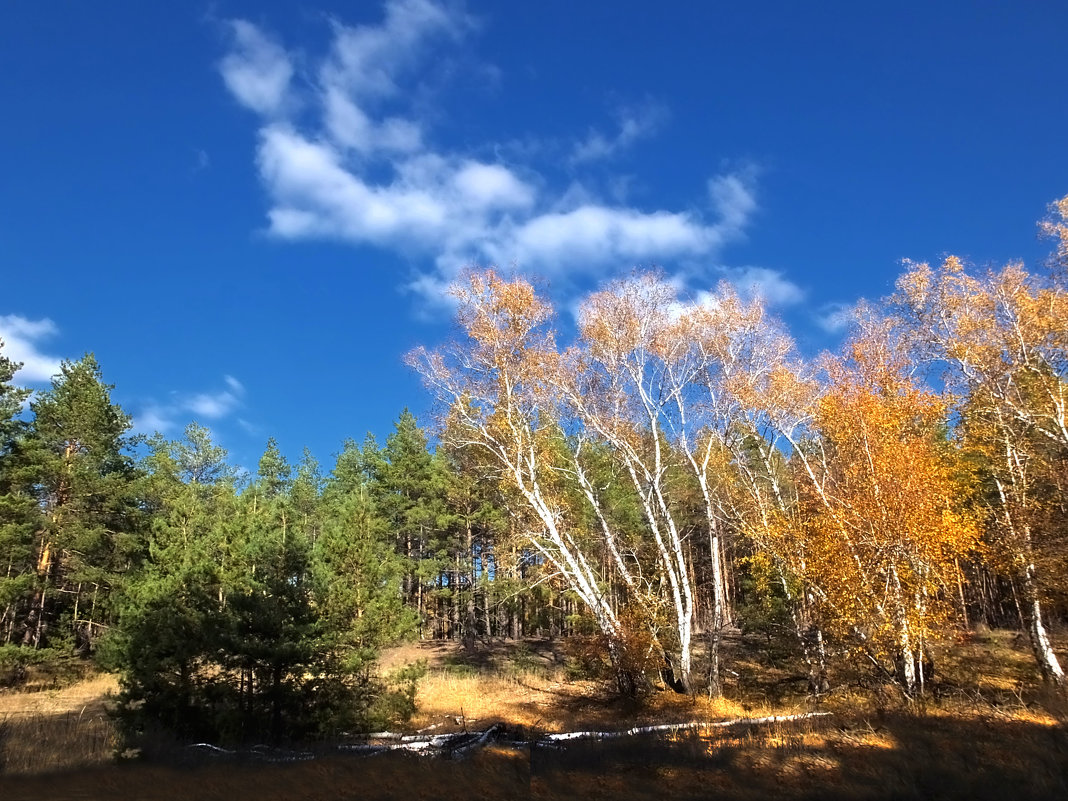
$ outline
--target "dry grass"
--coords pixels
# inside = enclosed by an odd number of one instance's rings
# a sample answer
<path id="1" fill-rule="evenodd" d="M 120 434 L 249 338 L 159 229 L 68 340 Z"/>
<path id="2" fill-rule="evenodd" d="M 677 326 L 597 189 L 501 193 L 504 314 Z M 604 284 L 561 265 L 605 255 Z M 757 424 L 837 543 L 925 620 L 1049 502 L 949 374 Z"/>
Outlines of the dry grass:
<path id="1" fill-rule="evenodd" d="M 720 798 L 752 800 L 770 798 L 870 799 L 1041 799 L 1066 797 L 1065 768 L 1068 750 L 1063 730 L 1018 722 L 901 714 L 887 714 L 881 722 L 806 721 L 764 728 L 746 726 L 723 734 L 685 733 L 667 737 L 636 737 L 599 742 L 581 741 L 564 748 L 511 749 L 493 746 L 460 763 L 396 753 L 372 758 L 335 757 L 289 765 L 267 765 L 227 762 L 183 770 L 143 764 L 50 776 L 15 779 L 0 785 L 3 799 L 172 799 L 184 798 L 269 801 L 285 799 L 436 799 L 448 794 L 470 799 L 507 798 L 565 799 Z"/>
<path id="2" fill-rule="evenodd" d="M 592 729 L 615 729 L 637 725 L 723 719 L 748 715 L 756 716 L 782 713 L 766 705 L 752 706 L 724 699 L 713 700 L 660 693 L 640 701 L 616 698 L 602 682 L 586 680 L 567 680 L 562 670 L 550 676 L 538 673 L 523 673 L 484 675 L 436 669 L 420 681 L 417 697 L 418 712 L 411 722 L 414 728 L 421 729 L 431 725 L 447 726 L 458 717 L 481 729 L 496 722 L 544 733 Z"/>
<path id="3" fill-rule="evenodd" d="M 1068 733 L 1035 684 L 1025 644 L 1006 632 L 983 632 L 955 646 L 940 658 L 940 680 L 925 703 L 908 702 L 893 690 L 839 675 L 837 689 L 819 704 L 832 716 L 770 725 L 751 725 L 518 749 L 492 746 L 459 763 L 400 754 L 366 758 L 334 756 L 300 764 L 268 765 L 229 761 L 180 770 L 145 764 L 110 766 L 46 776 L 0 779 L 0 798 L 169 799 L 318 799 L 439 798 L 446 793 L 471 798 L 731 798 L 742 799 L 787 798 L 1015 799 L 1068 797 Z M 659 692 L 641 703 L 615 698 L 604 682 L 569 679 L 563 654 L 547 643 L 484 647 L 471 654 L 446 643 L 411 645 L 386 654 L 386 668 L 423 659 L 428 668 L 418 687 L 419 710 L 407 728 L 442 732 L 503 722 L 519 738 L 550 731 L 625 728 L 640 724 L 750 717 L 806 711 L 812 706 L 788 681 L 791 669 L 760 650 L 760 644 L 736 641 L 731 665 L 741 668 L 720 702 Z M 22 723 L 47 717 L 54 729 L 67 729 L 68 740 L 25 728 L 17 739 L 40 740 L 41 755 L 49 749 L 76 752 L 74 741 L 93 741 L 102 760 L 105 733 L 93 734 L 90 697 L 113 688 L 108 678 L 33 700 L 33 713 L 16 718 Z M 0 696 L 0 710 L 7 710 L 10 729 L 16 696 Z"/>
<path id="4" fill-rule="evenodd" d="M 68 686 L 0 693 L 0 718 L 91 712 L 98 710 L 102 711 L 107 704 L 109 697 L 118 692 L 118 683 L 116 677 L 110 674 L 95 674 Z"/>

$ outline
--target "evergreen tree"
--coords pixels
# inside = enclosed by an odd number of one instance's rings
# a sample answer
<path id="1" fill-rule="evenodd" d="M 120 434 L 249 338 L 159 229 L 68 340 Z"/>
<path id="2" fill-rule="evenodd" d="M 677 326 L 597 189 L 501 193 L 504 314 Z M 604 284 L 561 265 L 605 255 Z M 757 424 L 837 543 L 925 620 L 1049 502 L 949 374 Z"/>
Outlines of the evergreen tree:
<path id="1" fill-rule="evenodd" d="M 16 417 L 20 410 L 24 401 L 30 396 L 30 390 L 14 386 L 11 382 L 15 373 L 22 367 L 21 363 L 14 362 L 2 354 L 4 343 L 0 338 L 0 449 L 0 455 L 6 454 L 7 449 L 11 441 L 24 425 Z"/>
<path id="2" fill-rule="evenodd" d="M 316 654 L 314 611 L 311 604 L 309 576 L 310 542 L 301 527 L 294 524 L 291 469 L 272 438 L 260 461 L 256 480 L 240 498 L 235 571 L 235 584 L 229 597 L 223 646 L 225 666 L 237 677 L 241 711 L 240 734 L 245 737 L 257 730 L 269 730 L 274 739 L 282 736 L 284 718 L 294 723 L 300 719 L 300 687 L 305 669 L 311 665 Z"/>
<path id="3" fill-rule="evenodd" d="M 341 491 L 334 481 L 328 489 L 330 500 L 322 535 L 315 545 L 315 581 L 317 605 L 328 646 L 348 669 L 358 671 L 366 668 L 381 647 L 407 636 L 415 630 L 416 614 L 403 603 L 400 592 L 406 563 L 396 554 L 386 520 L 378 514 L 366 483 Z M 339 459 L 339 466 L 346 457 L 344 453 Z"/>
<path id="4" fill-rule="evenodd" d="M 149 475 L 147 501 L 152 513 L 148 558 L 142 570 L 127 584 L 123 597 L 120 633 L 111 640 L 107 661 L 123 672 L 121 706 L 129 732 L 139 731 L 149 721 L 181 734 L 212 736 L 219 728 L 206 712 L 210 700 L 226 696 L 226 678 L 216 663 L 227 629 L 227 599 L 232 590 L 232 521 L 236 508 L 235 471 L 228 464 L 225 450 L 213 444 L 207 429 L 194 423 L 187 426 L 183 440 L 169 442 L 158 436 L 151 441 L 145 467 Z"/>
<path id="5" fill-rule="evenodd" d="M 309 449 L 305 448 L 290 490 L 290 496 L 294 518 L 294 524 L 298 526 L 305 537 L 313 544 L 321 533 L 322 522 L 322 497 L 324 482 L 318 462 L 312 455 Z"/>
<path id="6" fill-rule="evenodd" d="M 448 552 L 447 558 L 449 582 L 452 591 L 452 637 L 462 639 L 468 649 L 472 649 L 479 634 L 490 634 L 487 618 L 479 625 L 479 613 L 488 614 L 486 601 L 493 590 L 505 600 L 510 619 L 507 633 L 515 637 L 522 636 L 522 611 L 529 594 L 519 579 L 523 567 L 521 549 L 505 547 L 502 560 L 498 548 L 507 529 L 506 513 L 500 500 L 498 482 L 486 480 L 487 466 L 477 461 L 478 454 L 469 449 L 439 448 L 435 453 L 435 460 L 444 479 L 445 525 L 443 540 Z"/>
<path id="7" fill-rule="evenodd" d="M 376 508 L 385 520 L 394 539 L 396 550 L 406 561 L 403 591 L 405 600 L 418 611 L 421 635 L 427 616 L 429 592 L 447 567 L 447 549 L 441 540 L 442 528 L 444 481 L 440 469 L 429 450 L 426 435 L 409 410 L 404 409 L 380 453 L 364 451 L 365 468 L 371 477 L 370 489 Z"/>
<path id="8" fill-rule="evenodd" d="M 1 355 L 4 341 L 0 340 L 0 644 L 11 643 L 15 633 L 20 601 L 31 596 L 34 577 L 34 537 L 37 521 L 37 510 L 33 497 L 14 480 L 13 452 L 19 439 L 25 433 L 25 423 L 16 417 L 30 392 L 10 384 L 20 365 Z"/>
<path id="9" fill-rule="evenodd" d="M 183 736 L 240 741 L 334 733 L 360 726 L 380 689 L 368 673 L 379 648 L 411 629 L 413 615 L 401 605 L 399 586 L 402 566 L 368 498 L 367 482 L 360 477 L 352 488 L 334 477 L 323 487 L 316 462 L 307 453 L 294 474 L 273 440 L 269 442 L 253 483 L 237 495 L 233 471 L 225 462 L 225 452 L 211 444 L 207 431 L 193 424 L 180 442 L 154 440 L 148 462 L 154 519 L 149 560 L 127 592 L 121 637 L 117 638 L 113 661 L 123 670 L 123 707 L 129 735 L 158 724 Z M 347 447 L 336 474 L 361 460 Z"/>
<path id="10" fill-rule="evenodd" d="M 110 398 L 112 386 L 103 383 L 99 366 L 91 353 L 78 362 L 64 361 L 50 388 L 29 404 L 35 417 L 14 458 L 14 480 L 20 491 L 33 497 L 40 514 L 35 545 L 37 561 L 31 596 L 20 599 L 20 640 L 38 647 L 70 639 L 86 654 L 95 638 L 112 620 L 111 596 L 143 554 L 141 476 L 128 453 L 130 419 Z"/>

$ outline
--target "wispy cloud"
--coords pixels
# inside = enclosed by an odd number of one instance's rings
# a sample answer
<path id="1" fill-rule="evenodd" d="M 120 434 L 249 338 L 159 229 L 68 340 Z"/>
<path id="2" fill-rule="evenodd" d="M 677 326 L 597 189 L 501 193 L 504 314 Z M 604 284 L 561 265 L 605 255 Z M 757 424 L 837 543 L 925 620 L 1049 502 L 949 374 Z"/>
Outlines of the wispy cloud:
<path id="1" fill-rule="evenodd" d="M 586 137 L 574 146 L 570 158 L 571 164 L 577 164 L 611 158 L 626 150 L 639 140 L 653 135 L 668 117 L 667 111 L 663 106 L 650 102 L 637 107 L 620 107 L 615 114 L 618 130 L 615 134 L 606 135 L 600 131 L 591 128 Z"/>
<path id="2" fill-rule="evenodd" d="M 288 110 L 289 85 L 294 73 L 293 67 L 284 49 L 264 34 L 257 26 L 243 20 L 232 20 L 228 24 L 232 37 L 232 50 L 221 62 L 220 71 L 228 89 L 243 105 L 262 115 L 271 116 Z"/>
<path id="3" fill-rule="evenodd" d="M 806 294 L 804 290 L 786 277 L 781 271 L 766 268 L 749 266 L 750 267 L 727 267 L 721 268 L 725 278 L 735 286 L 740 294 L 746 297 L 760 297 L 770 306 L 784 307 L 798 304 L 805 300 Z"/>
<path id="4" fill-rule="evenodd" d="M 857 310 L 856 304 L 840 303 L 836 302 L 824 305 L 815 315 L 816 324 L 827 333 L 836 334 L 843 332 L 856 320 Z"/>
<path id="5" fill-rule="evenodd" d="M 60 358 L 43 352 L 39 349 L 41 341 L 53 336 L 59 332 L 54 322 L 47 318 L 33 320 L 17 315 L 0 315 L 0 338 L 4 344 L 1 354 L 15 362 L 21 362 L 23 366 L 16 374 L 16 380 L 29 383 L 44 383 L 60 372 Z"/>
<path id="6" fill-rule="evenodd" d="M 219 68 L 234 99 L 260 117 L 256 166 L 269 201 L 268 232 L 286 240 L 333 239 L 377 247 L 423 259 L 428 268 L 409 283 L 412 291 L 433 300 L 462 267 L 472 263 L 517 266 L 555 278 L 599 278 L 611 269 L 652 262 L 667 266 L 674 259 L 712 264 L 725 244 L 741 236 L 757 207 L 752 170 L 744 169 L 708 178 L 707 195 L 687 208 L 641 208 L 600 195 L 589 187 L 605 179 L 585 181 L 576 173 L 570 187 L 553 187 L 552 169 L 538 166 L 537 154 L 485 157 L 493 143 L 477 143 L 469 152 L 437 147 L 428 119 L 411 99 L 430 65 L 457 50 L 478 26 L 458 5 L 422 0 L 387 0 L 381 23 L 350 27 L 334 21 L 330 49 L 317 59 L 301 55 L 305 71 L 297 75 L 296 60 L 269 34 L 244 19 L 230 22 L 231 48 Z M 571 149 L 574 169 L 614 155 L 655 131 L 667 112 L 653 103 L 617 112 L 618 131 L 607 135 L 592 130 Z"/>
<path id="7" fill-rule="evenodd" d="M 142 407 L 132 416 L 132 425 L 135 431 L 145 434 L 152 434 L 157 432 L 165 434 L 173 430 L 177 426 L 173 415 L 174 409 L 149 404 Z"/>
<path id="8" fill-rule="evenodd" d="M 151 402 L 143 404 L 133 417 L 134 429 L 144 433 L 160 432 L 165 434 L 171 432 L 195 419 L 200 422 L 221 420 L 228 417 L 242 406 L 245 390 L 242 384 L 232 376 L 226 374 L 223 378 L 224 387 L 212 391 L 193 393 L 173 393 L 167 402 Z"/>

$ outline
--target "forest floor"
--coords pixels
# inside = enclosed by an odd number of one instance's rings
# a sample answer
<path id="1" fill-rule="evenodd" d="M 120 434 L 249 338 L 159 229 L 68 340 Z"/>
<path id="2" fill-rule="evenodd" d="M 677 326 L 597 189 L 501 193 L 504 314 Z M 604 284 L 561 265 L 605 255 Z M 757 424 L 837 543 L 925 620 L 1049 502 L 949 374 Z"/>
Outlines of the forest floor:
<path id="1" fill-rule="evenodd" d="M 0 799 L 161 799 L 184 798 L 269 801 L 274 799 L 499 798 L 603 798 L 615 801 L 644 798 L 979 799 L 1068 798 L 1068 706 L 1038 687 L 1026 641 L 1009 631 L 981 631 L 962 640 L 940 655 L 938 674 L 927 699 L 913 702 L 861 672 L 835 674 L 833 690 L 817 700 L 806 697 L 798 666 L 783 647 L 761 637 L 735 635 L 726 646 L 726 698 L 713 700 L 657 691 L 639 700 L 618 698 L 608 682 L 576 667 L 582 656 L 575 641 L 482 642 L 471 652 L 454 643 L 424 642 L 390 650 L 382 658 L 384 672 L 415 662 L 425 662 L 413 718 L 397 731 L 439 734 L 499 725 L 511 739 L 531 741 L 553 731 L 618 731 L 641 725 L 746 719 L 820 711 L 830 714 L 814 718 L 522 747 L 491 744 L 458 761 L 400 752 L 366 756 L 330 754 L 308 761 L 279 764 L 209 757 L 183 766 L 112 761 L 117 741 L 106 709 L 117 686 L 114 677 L 97 675 L 69 685 L 0 694 Z"/>

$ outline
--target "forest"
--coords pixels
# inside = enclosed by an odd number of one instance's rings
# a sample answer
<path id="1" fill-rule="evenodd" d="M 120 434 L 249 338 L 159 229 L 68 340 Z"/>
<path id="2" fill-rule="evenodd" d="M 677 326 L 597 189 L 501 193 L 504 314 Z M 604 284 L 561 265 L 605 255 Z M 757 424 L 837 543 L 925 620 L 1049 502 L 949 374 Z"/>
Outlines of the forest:
<path id="1" fill-rule="evenodd" d="M 403 641 L 453 641 L 472 653 L 492 641 L 542 637 L 583 643 L 587 669 L 628 699 L 659 693 L 720 698 L 737 672 L 722 644 L 731 633 L 755 633 L 782 644 L 804 667 L 805 693 L 821 697 L 848 669 L 911 699 L 924 699 L 941 672 L 941 653 L 977 627 L 1017 630 L 1030 648 L 1032 674 L 1057 696 L 1068 689 L 1055 635 L 1068 620 L 1068 205 L 1065 196 L 1039 225 L 1053 246 L 1047 264 L 977 267 L 950 256 L 940 264 L 906 263 L 889 298 L 856 304 L 849 335 L 838 350 L 808 359 L 762 300 L 725 283 L 691 299 L 657 271 L 638 271 L 604 285 L 581 300 L 573 341 L 562 343 L 556 309 L 531 277 L 472 268 L 452 287 L 459 333 L 453 342 L 416 349 L 406 357 L 434 400 L 434 415 L 422 424 L 405 409 L 384 442 L 346 439 L 332 466 L 319 465 L 309 452 L 292 465 L 270 439 L 253 475 L 237 470 L 207 428 L 193 421 L 179 438 L 136 436 L 93 354 L 64 364 L 47 389 L 34 393 L 16 384 L 18 365 L 0 353 L 0 683 L 16 687 L 37 669 L 76 662 L 119 674 L 118 719 L 129 744 L 161 729 L 184 741 L 239 743 L 322 740 L 385 726 L 413 713 L 418 666 L 386 675 L 375 666 L 382 649 Z"/>

